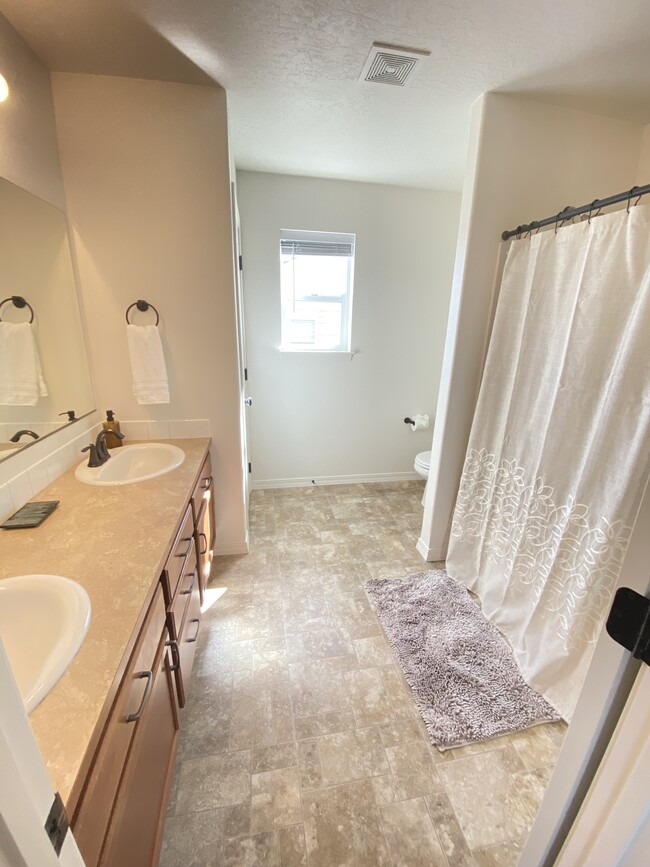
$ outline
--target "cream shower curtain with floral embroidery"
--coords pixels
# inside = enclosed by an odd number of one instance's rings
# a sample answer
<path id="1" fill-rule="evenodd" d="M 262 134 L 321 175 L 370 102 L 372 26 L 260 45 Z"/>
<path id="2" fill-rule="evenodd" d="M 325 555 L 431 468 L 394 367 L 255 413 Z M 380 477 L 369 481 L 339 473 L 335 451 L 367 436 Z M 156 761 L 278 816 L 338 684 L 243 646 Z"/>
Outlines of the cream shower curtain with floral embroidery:
<path id="1" fill-rule="evenodd" d="M 451 529 L 447 567 L 449 575 L 479 595 L 484 613 L 508 638 L 525 679 L 569 720 L 604 619 L 648 475 L 650 462 L 650 206 L 642 205 L 527 238 L 510 243 L 490 345 Z"/>

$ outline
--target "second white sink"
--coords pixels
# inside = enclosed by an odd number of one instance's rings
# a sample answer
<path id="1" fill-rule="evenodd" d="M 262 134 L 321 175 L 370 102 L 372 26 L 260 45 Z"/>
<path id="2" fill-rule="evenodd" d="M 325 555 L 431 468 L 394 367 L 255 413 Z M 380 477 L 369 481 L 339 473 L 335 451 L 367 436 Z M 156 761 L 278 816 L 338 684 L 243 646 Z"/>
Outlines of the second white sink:
<path id="1" fill-rule="evenodd" d="M 185 458 L 185 452 L 176 446 L 166 443 L 140 443 L 119 448 L 112 450 L 110 459 L 100 467 L 90 469 L 84 461 L 76 467 L 75 475 L 78 480 L 90 485 L 111 486 L 125 485 L 147 480 L 162 475 L 175 469 L 182 464 Z"/>
<path id="2" fill-rule="evenodd" d="M 0 635 L 18 687 L 28 712 L 32 711 L 55 684 L 71 663 L 85 637 L 90 621 L 91 604 L 87 592 L 77 583 L 61 576 L 49 575 L 28 575 L 0 580 Z"/>

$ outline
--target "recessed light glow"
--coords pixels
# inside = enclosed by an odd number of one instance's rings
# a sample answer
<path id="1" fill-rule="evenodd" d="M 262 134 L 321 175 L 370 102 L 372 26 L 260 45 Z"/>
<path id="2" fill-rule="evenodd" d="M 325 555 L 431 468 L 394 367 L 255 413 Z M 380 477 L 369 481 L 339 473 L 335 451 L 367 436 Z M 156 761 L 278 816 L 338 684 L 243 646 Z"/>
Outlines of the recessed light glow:
<path id="1" fill-rule="evenodd" d="M 4 102 L 7 98 L 9 94 L 9 87 L 7 82 L 4 76 L 0 74 L 0 102 Z"/>

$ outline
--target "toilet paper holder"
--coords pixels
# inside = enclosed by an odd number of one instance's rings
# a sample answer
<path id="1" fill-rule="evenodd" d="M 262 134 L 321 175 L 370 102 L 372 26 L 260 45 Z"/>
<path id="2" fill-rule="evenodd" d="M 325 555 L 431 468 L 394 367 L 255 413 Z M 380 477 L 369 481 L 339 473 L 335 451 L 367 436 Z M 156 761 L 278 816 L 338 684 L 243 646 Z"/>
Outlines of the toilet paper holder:
<path id="1" fill-rule="evenodd" d="M 404 418 L 404 422 L 405 424 L 414 425 L 415 423 L 416 422 L 412 419 L 408 417 L 406 417 Z"/>

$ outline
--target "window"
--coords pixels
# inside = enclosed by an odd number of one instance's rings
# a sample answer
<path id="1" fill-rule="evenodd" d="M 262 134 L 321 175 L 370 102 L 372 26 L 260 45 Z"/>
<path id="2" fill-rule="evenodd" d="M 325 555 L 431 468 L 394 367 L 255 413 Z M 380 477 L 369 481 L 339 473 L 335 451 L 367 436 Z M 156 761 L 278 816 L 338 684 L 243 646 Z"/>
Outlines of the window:
<path id="1" fill-rule="evenodd" d="M 349 234 L 282 230 L 280 245 L 281 296 L 281 349 L 287 351 L 327 351 L 350 352 L 351 316 L 355 235 Z"/>

